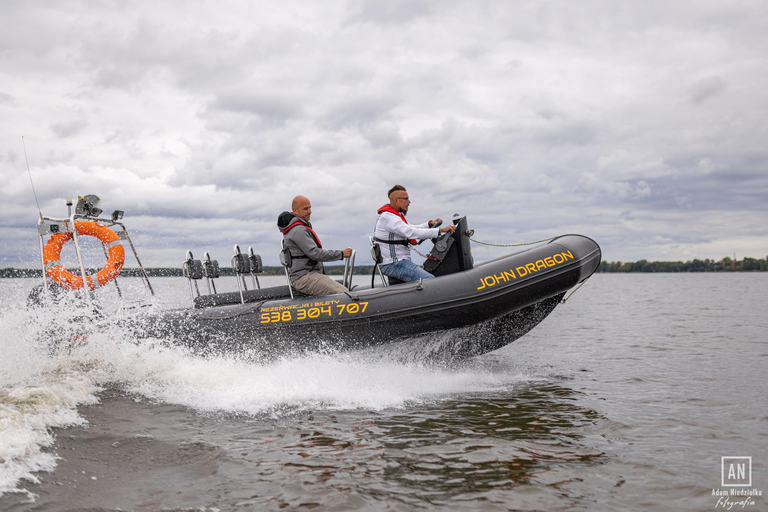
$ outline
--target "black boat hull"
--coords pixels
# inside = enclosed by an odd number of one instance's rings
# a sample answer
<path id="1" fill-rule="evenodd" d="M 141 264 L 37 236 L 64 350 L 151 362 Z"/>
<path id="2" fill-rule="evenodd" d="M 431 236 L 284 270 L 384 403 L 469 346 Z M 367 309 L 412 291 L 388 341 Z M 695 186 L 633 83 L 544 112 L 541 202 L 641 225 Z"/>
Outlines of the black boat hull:
<path id="1" fill-rule="evenodd" d="M 259 357 L 269 357 L 317 351 L 380 349 L 409 357 L 466 358 L 492 351 L 514 341 L 534 327 L 552 311 L 567 291 L 590 276 L 600 264 L 601 254 L 599 246 L 589 238 L 578 235 L 566 235 L 532 248 L 480 264 L 468 270 L 416 283 L 405 283 L 382 288 L 354 289 L 349 293 L 321 297 L 275 298 L 276 292 L 264 291 L 262 300 L 255 302 L 170 312 L 148 323 L 152 334 L 201 351 L 218 353 L 235 351 Z"/>

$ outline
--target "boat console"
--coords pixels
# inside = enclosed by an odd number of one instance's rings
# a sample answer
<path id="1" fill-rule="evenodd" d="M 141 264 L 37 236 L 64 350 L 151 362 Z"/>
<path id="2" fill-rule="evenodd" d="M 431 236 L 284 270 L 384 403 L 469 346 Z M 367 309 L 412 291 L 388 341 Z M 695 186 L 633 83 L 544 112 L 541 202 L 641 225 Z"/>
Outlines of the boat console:
<path id="1" fill-rule="evenodd" d="M 432 239 L 434 246 L 423 266 L 425 270 L 436 276 L 447 275 L 471 269 L 474 265 L 470 244 L 470 238 L 472 231 L 468 229 L 466 216 L 457 216 L 452 220 L 457 229 L 452 233 L 443 233 L 439 237 Z"/>

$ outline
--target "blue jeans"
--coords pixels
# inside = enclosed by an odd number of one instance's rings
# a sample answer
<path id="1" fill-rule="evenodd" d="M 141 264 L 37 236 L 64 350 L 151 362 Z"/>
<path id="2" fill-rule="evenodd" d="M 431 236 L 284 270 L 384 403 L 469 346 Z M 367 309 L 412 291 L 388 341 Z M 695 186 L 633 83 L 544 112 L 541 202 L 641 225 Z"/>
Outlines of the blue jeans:
<path id="1" fill-rule="evenodd" d="M 417 281 L 420 279 L 427 279 L 436 277 L 417 265 L 410 260 L 400 260 L 394 263 L 380 266 L 382 274 L 406 282 Z"/>

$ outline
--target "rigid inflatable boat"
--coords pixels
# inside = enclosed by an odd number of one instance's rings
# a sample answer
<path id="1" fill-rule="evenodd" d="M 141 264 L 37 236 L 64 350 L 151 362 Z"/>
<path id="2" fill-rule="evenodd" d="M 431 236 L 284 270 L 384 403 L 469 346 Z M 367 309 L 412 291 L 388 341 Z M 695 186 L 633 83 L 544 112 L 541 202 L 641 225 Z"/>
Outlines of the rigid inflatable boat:
<path id="1" fill-rule="evenodd" d="M 436 278 L 407 283 L 389 283 L 380 274 L 381 284 L 350 286 L 355 257 L 349 259 L 343 281 L 349 292 L 319 297 L 303 296 L 287 285 L 265 288 L 246 288 L 244 274 L 256 275 L 261 269 L 261 259 L 250 250 L 248 255 L 241 254 L 237 246 L 232 261 L 239 288 L 238 292 L 222 293 L 194 294 L 199 279 L 206 278 L 209 282 L 219 276 L 218 263 L 206 256 L 205 261 L 194 260 L 189 252 L 183 267 L 190 286 L 195 307 L 163 312 L 138 319 L 133 325 L 144 334 L 203 352 L 240 352 L 267 357 L 318 351 L 355 350 L 380 350 L 417 357 L 465 358 L 493 351 L 516 340 L 541 322 L 562 300 L 566 293 L 590 277 L 600 264 L 602 251 L 594 241 L 582 235 L 565 235 L 477 265 L 473 260 L 470 247 L 472 233 L 464 216 L 453 219 L 458 229 L 433 240 L 433 247 L 424 266 Z M 81 280 L 69 276 L 56 282 L 70 287 L 87 282 L 94 286 L 84 271 Z M 83 222 L 109 224 L 91 216 L 79 223 L 72 217 L 73 235 Z M 60 271 L 48 261 L 46 271 L 52 278 Z M 131 239 L 121 232 L 109 241 Z M 41 248 L 45 251 L 42 240 L 45 230 L 41 228 Z"/>

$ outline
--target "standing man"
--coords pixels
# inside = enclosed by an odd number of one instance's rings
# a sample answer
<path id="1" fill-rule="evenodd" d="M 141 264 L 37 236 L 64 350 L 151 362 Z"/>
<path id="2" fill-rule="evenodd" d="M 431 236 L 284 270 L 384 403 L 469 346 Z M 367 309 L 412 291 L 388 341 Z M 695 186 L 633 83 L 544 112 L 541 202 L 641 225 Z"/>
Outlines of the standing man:
<path id="1" fill-rule="evenodd" d="M 441 218 L 436 218 L 420 225 L 410 225 L 405 217 L 411 202 L 405 188 L 400 185 L 396 185 L 388 191 L 389 203 L 379 208 L 373 239 L 381 245 L 381 252 L 383 260 L 380 267 L 383 274 L 396 279 L 407 282 L 435 277 L 411 261 L 410 246 L 415 245 L 421 240 L 435 238 L 441 233 L 455 231 L 455 225 L 450 225 L 442 228 L 432 227 L 441 224 Z"/>
<path id="2" fill-rule="evenodd" d="M 285 211 L 279 215 L 277 225 L 283 235 L 285 246 L 290 252 L 292 261 L 289 271 L 289 278 L 294 289 L 304 294 L 314 296 L 347 292 L 345 287 L 325 274 L 322 262 L 340 260 L 351 257 L 352 248 L 347 248 L 343 250 L 324 250 L 322 245 L 310 222 L 311 211 L 311 204 L 308 198 L 299 195 L 292 200 L 292 212 Z"/>

